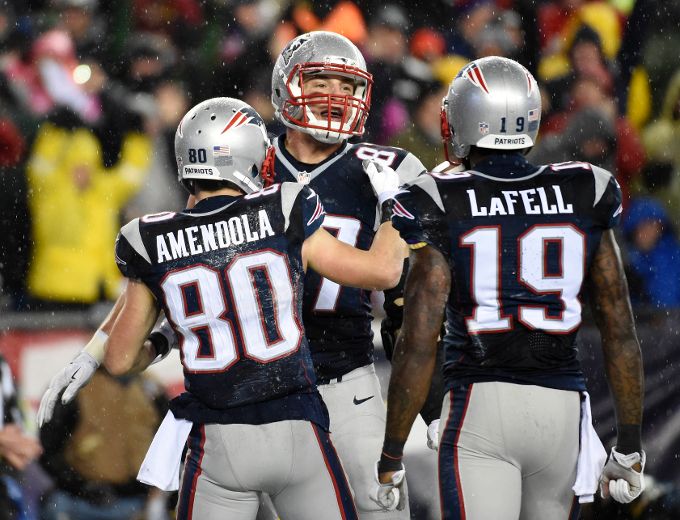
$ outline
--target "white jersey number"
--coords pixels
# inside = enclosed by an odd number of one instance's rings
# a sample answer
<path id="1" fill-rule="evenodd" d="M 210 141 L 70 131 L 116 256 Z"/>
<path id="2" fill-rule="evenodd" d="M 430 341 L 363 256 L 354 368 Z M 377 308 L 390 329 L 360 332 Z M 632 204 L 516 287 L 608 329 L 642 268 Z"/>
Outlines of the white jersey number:
<path id="1" fill-rule="evenodd" d="M 323 221 L 322 227 L 337 237 L 337 239 L 350 245 L 356 247 L 357 242 L 362 223 L 357 219 L 349 217 L 332 215 L 326 214 Z M 335 310 L 342 286 L 323 277 L 320 287 L 313 309 L 315 311 L 324 311 L 326 312 Z"/>
<path id="2" fill-rule="evenodd" d="M 298 348 L 303 333 L 295 314 L 293 291 L 288 264 L 284 255 L 273 250 L 237 257 L 226 270 L 227 288 L 231 293 L 235 306 L 231 314 L 236 316 L 236 323 L 225 316 L 227 309 L 225 290 L 218 271 L 206 266 L 197 266 L 173 272 L 161 284 L 171 321 L 176 325 L 177 331 L 182 337 L 181 348 L 185 367 L 192 372 L 217 372 L 227 370 L 239 357 L 236 347 L 235 327 L 238 327 L 242 338 L 245 356 L 260 362 L 269 362 L 287 355 Z M 190 312 L 185 301 L 188 290 L 194 290 L 199 308 Z M 211 349 L 210 353 L 202 352 L 198 332 L 206 331 Z M 264 292 L 256 281 L 256 275 L 269 286 Z M 268 338 L 265 320 L 275 334 L 273 340 Z M 269 311 L 265 317 L 262 308 L 267 308 L 275 318 L 271 321 Z"/>
<path id="3" fill-rule="evenodd" d="M 465 322 L 470 333 L 506 331 L 511 329 L 511 317 L 503 314 L 500 298 L 502 262 L 517 262 L 518 280 L 535 294 L 555 294 L 561 299 L 563 310 L 559 316 L 547 316 L 547 306 L 538 304 L 518 305 L 518 319 L 530 328 L 559 333 L 572 332 L 581 322 L 581 304 L 578 297 L 585 273 L 585 237 L 581 231 L 570 225 L 538 225 L 532 227 L 518 238 L 518 257 L 502 256 L 500 226 L 479 227 L 462 236 L 460 241 L 462 246 L 471 248 L 471 291 L 475 306 L 472 314 Z M 559 273 L 547 273 L 546 261 L 548 247 L 552 242 L 558 249 Z"/>

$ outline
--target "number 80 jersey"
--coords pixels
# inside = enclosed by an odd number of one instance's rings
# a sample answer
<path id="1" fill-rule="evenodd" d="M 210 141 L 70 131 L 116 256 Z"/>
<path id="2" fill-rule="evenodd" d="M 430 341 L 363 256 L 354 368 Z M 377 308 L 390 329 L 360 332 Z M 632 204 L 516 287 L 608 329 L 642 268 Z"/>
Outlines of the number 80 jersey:
<path id="1" fill-rule="evenodd" d="M 301 252 L 303 241 L 321 226 L 324 212 L 318 197 L 311 189 L 295 183 L 284 183 L 241 197 L 217 196 L 202 200 L 190 211 L 152 215 L 133 220 L 122 229 L 116 245 L 116 259 L 123 276 L 141 280 L 153 292 L 179 339 L 187 393 L 173 407 L 176 416 L 202 422 L 271 422 L 284 419 L 316 420 L 314 416 L 294 415 L 295 404 L 281 402 L 266 409 L 267 404 L 300 393 L 314 394 L 314 370 L 301 322 L 304 273 Z M 259 409 L 247 416 L 248 405 L 259 405 Z M 311 399 L 312 406 L 324 406 Z"/>
<path id="2" fill-rule="evenodd" d="M 445 361 L 444 371 L 448 386 L 486 381 L 504 381 L 571 390 L 585 390 L 576 347 L 576 336 L 581 320 L 583 284 L 603 231 L 615 225 L 621 212 L 621 189 L 608 171 L 586 163 L 564 163 L 537 167 L 530 164 L 521 155 L 493 155 L 475 166 L 475 171 L 425 174 L 409 185 L 395 198 L 393 224 L 413 249 L 427 243 L 442 252 L 451 265 L 451 290 L 446 309 Z"/>

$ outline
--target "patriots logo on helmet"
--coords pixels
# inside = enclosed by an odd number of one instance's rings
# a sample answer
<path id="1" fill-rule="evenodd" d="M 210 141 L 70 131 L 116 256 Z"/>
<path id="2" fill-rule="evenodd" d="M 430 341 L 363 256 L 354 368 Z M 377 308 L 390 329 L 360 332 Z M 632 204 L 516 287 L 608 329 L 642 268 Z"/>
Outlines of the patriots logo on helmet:
<path id="1" fill-rule="evenodd" d="M 468 80 L 476 86 L 481 89 L 488 94 L 490 93 L 487 85 L 481 70 L 475 63 L 471 63 L 460 72 L 459 76 L 464 78 Z"/>
<path id="2" fill-rule="evenodd" d="M 289 64 L 291 59 L 295 52 L 303 46 L 306 42 L 310 40 L 310 36 L 304 35 L 294 40 L 283 50 L 281 55 L 284 61 L 285 65 Z"/>
<path id="3" fill-rule="evenodd" d="M 264 129 L 264 122 L 256 111 L 250 107 L 244 107 L 237 111 L 228 122 L 221 133 L 222 134 L 234 128 L 247 124 L 254 124 Z"/>

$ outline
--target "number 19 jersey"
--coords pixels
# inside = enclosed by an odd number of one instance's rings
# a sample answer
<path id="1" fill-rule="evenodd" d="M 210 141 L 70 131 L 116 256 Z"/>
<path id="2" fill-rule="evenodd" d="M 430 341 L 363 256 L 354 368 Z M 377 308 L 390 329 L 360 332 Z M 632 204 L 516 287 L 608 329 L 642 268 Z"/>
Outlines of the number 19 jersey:
<path id="1" fill-rule="evenodd" d="M 535 167 L 518 154 L 491 156 L 475 166 L 475 170 L 424 175 L 409 185 L 395 199 L 393 223 L 413 249 L 427 244 L 440 250 L 451 264 L 451 290 L 446 309 L 445 359 L 444 372 L 448 387 L 476 382 L 497 381 L 531 384 L 566 390 L 585 390 L 584 381 L 577 356 L 576 335 L 581 322 L 583 283 L 604 231 L 617 223 L 621 210 L 621 190 L 610 172 L 586 163 L 566 163 Z"/>
<path id="2" fill-rule="evenodd" d="M 241 197 L 217 196 L 201 200 L 193 209 L 178 213 L 164 213 L 135 219 L 122 228 L 116 246 L 116 260 L 124 276 L 142 281 L 153 293 L 178 336 L 187 392 L 173 401 L 171 407 L 176 417 L 204 423 L 243 423 L 258 424 L 287 419 L 311 420 L 324 426 L 327 420 L 324 406 L 315 390 L 313 365 L 301 321 L 304 272 L 301 253 L 303 241 L 319 228 L 323 220 L 323 206 L 312 189 L 293 183 L 284 183 Z"/>

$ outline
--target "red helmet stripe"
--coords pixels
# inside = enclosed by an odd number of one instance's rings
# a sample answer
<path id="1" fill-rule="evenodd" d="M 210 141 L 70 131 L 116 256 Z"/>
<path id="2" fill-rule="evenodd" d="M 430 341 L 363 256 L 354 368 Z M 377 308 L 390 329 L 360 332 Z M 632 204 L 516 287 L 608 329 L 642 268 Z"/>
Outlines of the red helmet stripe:
<path id="1" fill-rule="evenodd" d="M 477 80 L 479 86 L 488 94 L 489 92 L 488 88 L 485 82 L 485 80 L 480 69 L 475 65 L 474 64 L 471 68 L 472 72 Z"/>
<path id="2" fill-rule="evenodd" d="M 233 116 L 225 127 L 221 133 L 222 134 L 229 130 L 232 126 L 236 127 L 243 123 L 247 116 L 243 112 L 239 112 Z"/>

